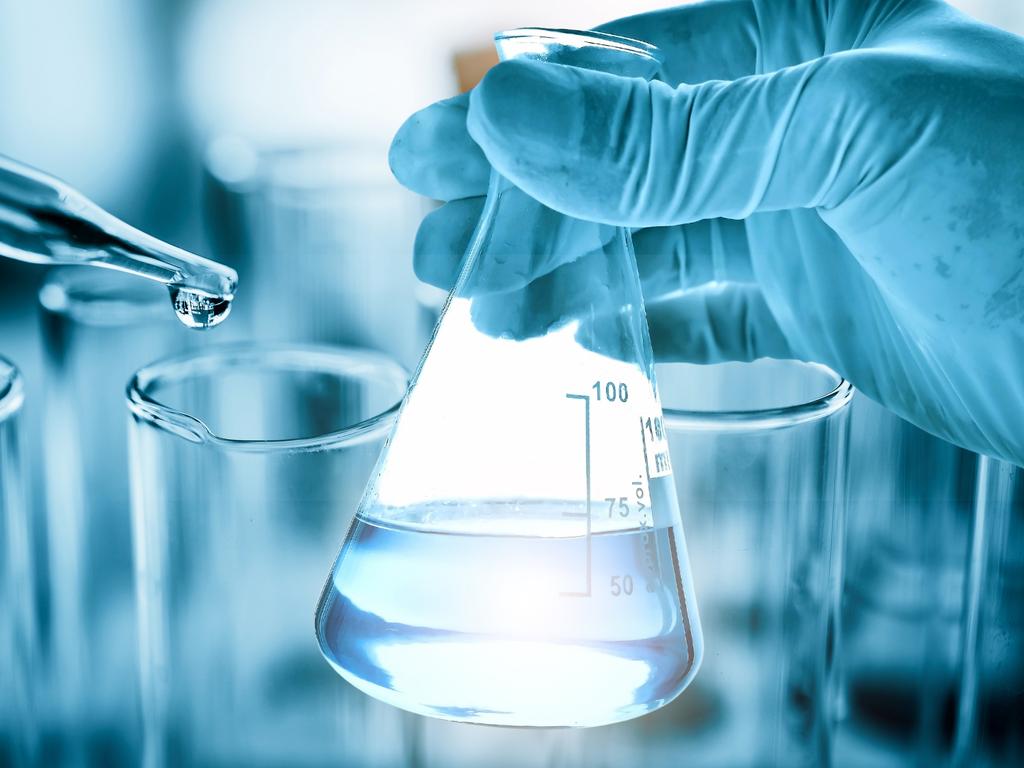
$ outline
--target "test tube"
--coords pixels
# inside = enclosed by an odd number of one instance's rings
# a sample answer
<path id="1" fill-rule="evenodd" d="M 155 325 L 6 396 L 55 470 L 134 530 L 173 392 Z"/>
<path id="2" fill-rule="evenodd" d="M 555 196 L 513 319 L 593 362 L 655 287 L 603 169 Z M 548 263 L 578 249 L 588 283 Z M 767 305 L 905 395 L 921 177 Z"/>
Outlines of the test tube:
<path id="1" fill-rule="evenodd" d="M 407 372 L 385 355 L 357 349 L 263 343 L 259 345 L 228 345 L 146 366 L 132 379 L 129 389 L 133 525 L 139 608 L 146 765 L 403 765 L 402 720 L 398 711 L 361 694 L 336 675 L 320 654 L 313 630 L 313 607 L 393 420 L 407 383 Z"/>
<path id="2" fill-rule="evenodd" d="M 193 344 L 197 334 L 182 327 L 168 311 L 165 287 L 108 270 L 68 267 L 51 272 L 39 294 L 45 355 L 45 376 L 43 461 L 49 619 L 42 639 L 45 655 L 44 744 L 46 760 L 66 765 L 135 766 L 141 756 L 141 719 L 139 702 L 126 435 L 123 400 L 124 387 L 134 371 L 145 363 Z"/>
<path id="3" fill-rule="evenodd" d="M 28 510 L 25 500 L 25 484 L 19 449 L 18 421 L 23 399 L 22 379 L 16 367 L 0 356 L 0 765 L 33 765 L 36 758 L 37 736 L 34 676 L 37 670 L 37 626 L 34 596 Z"/>

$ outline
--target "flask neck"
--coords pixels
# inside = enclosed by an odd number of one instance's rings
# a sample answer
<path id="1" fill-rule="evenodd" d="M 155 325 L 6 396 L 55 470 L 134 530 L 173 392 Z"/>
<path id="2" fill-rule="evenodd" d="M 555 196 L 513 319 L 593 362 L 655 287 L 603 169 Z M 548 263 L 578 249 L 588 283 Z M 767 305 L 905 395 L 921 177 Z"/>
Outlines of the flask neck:
<path id="1" fill-rule="evenodd" d="M 466 297 L 522 290 L 529 284 L 583 258 L 608 258 L 610 244 L 623 239 L 626 230 L 610 225 L 577 219 L 560 213 L 538 202 L 496 171 L 492 170 L 484 209 L 469 247 L 460 282 L 456 289 L 456 296 Z M 619 257 L 626 255 L 622 248 L 614 248 Z"/>
<path id="2" fill-rule="evenodd" d="M 619 361 L 633 360 L 653 383 L 653 365 L 638 274 L 628 229 L 570 217 L 543 205 L 492 169 L 486 204 L 468 248 L 462 271 L 451 298 L 467 313 L 476 331 L 488 337 L 520 342 L 565 332 L 589 352 Z M 601 70 L 620 76 L 651 77 L 661 65 L 653 46 L 595 33 L 529 29 L 497 34 L 496 43 L 502 59 L 522 58 Z"/>

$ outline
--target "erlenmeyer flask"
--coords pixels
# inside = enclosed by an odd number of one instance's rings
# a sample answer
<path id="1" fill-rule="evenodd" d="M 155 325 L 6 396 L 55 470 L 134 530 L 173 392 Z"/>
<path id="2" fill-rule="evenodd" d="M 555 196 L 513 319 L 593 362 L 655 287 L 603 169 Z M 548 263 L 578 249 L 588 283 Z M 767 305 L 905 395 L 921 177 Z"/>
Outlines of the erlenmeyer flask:
<path id="1" fill-rule="evenodd" d="M 593 726 L 636 717 L 671 701 L 692 680 L 701 659 L 702 641 L 669 461 L 638 274 L 627 230 L 563 217 L 538 203 L 493 172 L 488 197 L 464 264 L 325 588 L 316 615 L 316 631 L 324 655 L 345 679 L 368 694 L 415 713 L 462 721 L 515 726 Z M 496 40 L 502 58 L 525 57 L 650 78 L 660 65 L 653 48 L 644 43 L 591 32 L 531 29 L 498 34 Z"/>

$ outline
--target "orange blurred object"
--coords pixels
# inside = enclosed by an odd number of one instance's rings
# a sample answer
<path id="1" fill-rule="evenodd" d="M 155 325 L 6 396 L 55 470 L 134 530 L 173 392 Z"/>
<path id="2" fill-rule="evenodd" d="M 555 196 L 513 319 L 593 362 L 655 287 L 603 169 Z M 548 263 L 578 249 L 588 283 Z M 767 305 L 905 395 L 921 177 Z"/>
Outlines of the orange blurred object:
<path id="1" fill-rule="evenodd" d="M 469 91 L 481 80 L 488 70 L 499 61 L 493 45 L 456 52 L 453 61 L 456 73 L 459 90 L 463 93 Z"/>

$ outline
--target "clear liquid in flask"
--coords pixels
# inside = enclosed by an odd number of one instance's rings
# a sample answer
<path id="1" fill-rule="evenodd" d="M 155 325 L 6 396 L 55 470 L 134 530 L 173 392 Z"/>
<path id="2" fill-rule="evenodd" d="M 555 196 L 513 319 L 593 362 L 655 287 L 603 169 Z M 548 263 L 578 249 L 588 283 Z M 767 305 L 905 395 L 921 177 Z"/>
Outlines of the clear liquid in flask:
<path id="1" fill-rule="evenodd" d="M 560 502 L 535 502 L 514 507 L 500 502 L 468 508 L 444 504 L 397 510 L 364 510 L 355 522 L 327 589 L 317 620 L 322 651 L 338 672 L 356 687 L 380 699 L 425 715 L 498 725 L 589 726 L 640 716 L 674 698 L 689 680 L 697 652 L 686 606 L 687 592 L 679 578 L 686 553 L 678 526 L 651 521 L 622 525 L 618 510 L 604 502 L 605 521 L 598 512 L 591 533 L 580 535 L 585 508 Z M 671 478 L 660 481 L 672 498 Z"/>

